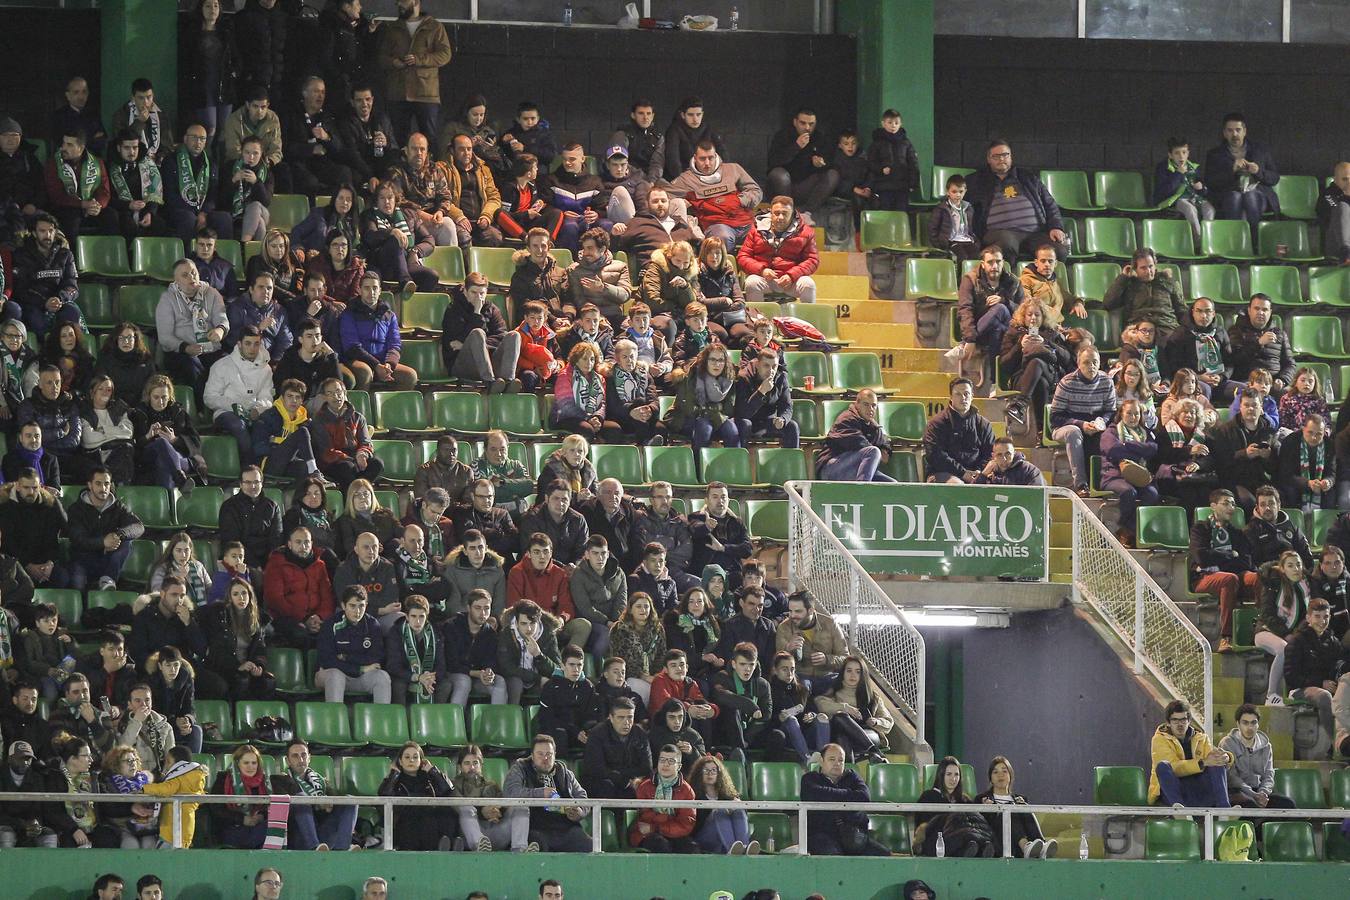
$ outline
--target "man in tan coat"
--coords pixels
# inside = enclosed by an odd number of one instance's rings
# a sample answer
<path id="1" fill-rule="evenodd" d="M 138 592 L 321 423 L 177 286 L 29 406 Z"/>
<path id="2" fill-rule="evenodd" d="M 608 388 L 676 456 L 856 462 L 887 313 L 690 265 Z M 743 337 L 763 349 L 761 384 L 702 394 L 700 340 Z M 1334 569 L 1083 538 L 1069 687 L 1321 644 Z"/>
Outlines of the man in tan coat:
<path id="1" fill-rule="evenodd" d="M 828 688 L 830 679 L 842 668 L 847 649 L 841 630 L 836 622 L 828 614 L 814 609 L 815 599 L 810 591 L 801 589 L 788 597 L 788 615 L 776 627 L 776 650 L 790 652 L 796 657 L 798 674 L 804 683 L 810 683 L 813 695 Z"/>
<path id="2" fill-rule="evenodd" d="M 379 60 L 382 67 L 387 70 L 387 96 L 390 114 L 400 142 L 405 142 L 415 130 L 428 135 L 436 135 L 440 109 L 439 69 L 450 62 L 452 50 L 443 26 L 432 15 L 422 15 L 421 0 L 397 0 L 398 22 L 385 24 L 380 30 Z"/>

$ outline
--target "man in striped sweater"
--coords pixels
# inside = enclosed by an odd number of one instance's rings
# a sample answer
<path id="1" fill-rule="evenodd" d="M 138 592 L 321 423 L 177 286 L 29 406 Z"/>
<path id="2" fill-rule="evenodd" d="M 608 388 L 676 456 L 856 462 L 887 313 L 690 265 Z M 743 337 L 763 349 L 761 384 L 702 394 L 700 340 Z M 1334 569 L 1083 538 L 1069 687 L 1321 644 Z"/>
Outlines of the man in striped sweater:
<path id="1" fill-rule="evenodd" d="M 1050 408 L 1050 420 L 1053 438 L 1064 443 L 1068 454 L 1074 490 L 1082 497 L 1088 494 L 1086 457 L 1097 452 L 1099 438 L 1115 415 L 1117 399 L 1110 377 L 1100 371 L 1100 358 L 1096 349 L 1090 346 L 1080 348 L 1077 357 L 1077 369 L 1059 381 Z"/>

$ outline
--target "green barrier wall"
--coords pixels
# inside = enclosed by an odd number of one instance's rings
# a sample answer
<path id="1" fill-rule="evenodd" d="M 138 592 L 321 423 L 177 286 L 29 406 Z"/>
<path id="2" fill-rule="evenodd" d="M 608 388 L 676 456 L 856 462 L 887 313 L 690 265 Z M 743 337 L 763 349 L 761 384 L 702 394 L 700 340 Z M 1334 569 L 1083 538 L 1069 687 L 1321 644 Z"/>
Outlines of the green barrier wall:
<path id="1" fill-rule="evenodd" d="M 132 897 L 136 878 L 151 871 L 165 880 L 168 900 L 245 900 L 251 896 L 252 877 L 260 866 L 276 866 L 284 876 L 283 900 L 356 900 L 365 877 L 377 874 L 390 880 L 390 900 L 458 900 L 474 889 L 486 889 L 494 900 L 535 900 L 542 879 L 558 878 L 570 900 L 643 900 L 659 894 L 669 900 L 705 900 L 713 890 L 726 889 L 738 897 L 753 889 L 772 885 L 788 900 L 819 892 L 830 900 L 898 900 L 903 882 L 915 877 L 926 880 L 943 900 L 970 900 L 983 895 L 1001 900 L 1044 900 L 1048 898 L 1230 897 L 1272 898 L 1344 898 L 1350 867 L 1334 864 L 1108 862 L 993 860 L 835 859 L 784 857 L 733 858 L 630 854 L 607 856 L 533 854 L 329 853 L 209 851 L 81 851 L 13 850 L 0 852 L 1 894 L 7 900 L 83 900 L 97 874 L 113 871 L 125 878 Z"/>

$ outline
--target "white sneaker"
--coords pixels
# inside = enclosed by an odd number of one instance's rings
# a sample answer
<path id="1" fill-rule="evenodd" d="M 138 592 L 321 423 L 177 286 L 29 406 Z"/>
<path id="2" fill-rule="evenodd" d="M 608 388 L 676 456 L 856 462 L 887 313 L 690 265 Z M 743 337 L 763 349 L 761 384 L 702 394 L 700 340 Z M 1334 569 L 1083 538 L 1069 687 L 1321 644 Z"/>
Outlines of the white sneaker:
<path id="1" fill-rule="evenodd" d="M 1028 859 L 1033 858 L 1039 858 L 1045 846 L 1043 841 L 1039 839 L 1034 839 L 1027 842 L 1023 849 L 1023 857 Z"/>
<path id="2" fill-rule="evenodd" d="M 740 856 L 746 854 L 746 845 L 737 839 L 729 848 L 728 855 Z"/>
<path id="3" fill-rule="evenodd" d="M 1057 857 L 1058 843 L 1056 839 L 1051 838 L 1044 841 L 1040 856 L 1041 859 L 1048 859 Z"/>
<path id="4" fill-rule="evenodd" d="M 321 842 L 315 846 L 315 851 L 322 852 L 326 852 L 330 850 L 329 844 Z"/>
<path id="5" fill-rule="evenodd" d="M 761 844 L 756 840 L 751 840 L 746 848 L 746 854 L 752 856 L 756 856 L 760 854 L 761 850 Z"/>
<path id="6" fill-rule="evenodd" d="M 117 589 L 117 585 L 116 580 L 108 576 L 103 576 L 98 583 L 98 590 L 103 591 L 112 591 Z"/>
<path id="7" fill-rule="evenodd" d="M 1266 705 L 1271 706 L 1281 706 L 1285 705 L 1283 698 L 1277 694 L 1271 694 L 1267 696 Z"/>

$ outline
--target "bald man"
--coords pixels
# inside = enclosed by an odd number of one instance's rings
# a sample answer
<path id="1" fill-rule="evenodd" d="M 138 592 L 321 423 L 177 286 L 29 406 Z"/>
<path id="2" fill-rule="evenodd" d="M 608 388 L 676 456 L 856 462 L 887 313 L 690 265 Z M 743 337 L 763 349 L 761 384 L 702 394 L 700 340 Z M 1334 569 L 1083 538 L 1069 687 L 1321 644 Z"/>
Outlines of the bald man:
<path id="1" fill-rule="evenodd" d="M 1350 161 L 1341 161 L 1334 168 L 1332 182 L 1324 187 L 1317 203 L 1316 211 L 1325 239 L 1325 251 L 1327 256 L 1338 261 L 1342 265 L 1350 264 Z"/>

